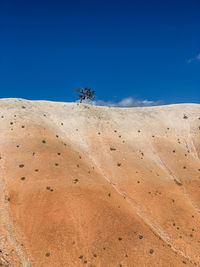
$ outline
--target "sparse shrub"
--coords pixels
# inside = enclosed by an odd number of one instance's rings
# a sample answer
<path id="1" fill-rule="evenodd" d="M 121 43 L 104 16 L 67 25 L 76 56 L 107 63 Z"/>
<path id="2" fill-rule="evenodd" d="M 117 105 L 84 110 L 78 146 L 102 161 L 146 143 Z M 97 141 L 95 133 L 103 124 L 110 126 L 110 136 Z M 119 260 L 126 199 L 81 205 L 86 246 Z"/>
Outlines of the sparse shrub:
<path id="1" fill-rule="evenodd" d="M 87 99 L 92 100 L 94 99 L 94 95 L 95 91 L 91 91 L 91 88 L 78 88 L 76 91 L 79 93 L 78 98 L 80 101 L 81 104 L 83 100 Z"/>

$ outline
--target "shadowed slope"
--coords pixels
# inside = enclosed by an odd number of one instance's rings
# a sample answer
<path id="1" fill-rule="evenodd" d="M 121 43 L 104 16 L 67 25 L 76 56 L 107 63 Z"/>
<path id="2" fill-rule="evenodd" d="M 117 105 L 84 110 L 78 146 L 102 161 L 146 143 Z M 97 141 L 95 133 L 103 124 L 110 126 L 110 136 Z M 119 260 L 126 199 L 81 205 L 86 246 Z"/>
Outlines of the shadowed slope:
<path id="1" fill-rule="evenodd" d="M 29 101 L 18 99 L 5 99 L 0 101 L 1 179 L 0 229 L 1 233 L 0 248 L 0 263 L 4 266 L 79 266 L 185 266 L 199 265 L 200 234 L 199 230 L 200 220 L 200 141 L 200 106 L 195 104 L 123 109 L 118 108 L 98 107 L 74 103 L 60 103 L 41 101 Z"/>

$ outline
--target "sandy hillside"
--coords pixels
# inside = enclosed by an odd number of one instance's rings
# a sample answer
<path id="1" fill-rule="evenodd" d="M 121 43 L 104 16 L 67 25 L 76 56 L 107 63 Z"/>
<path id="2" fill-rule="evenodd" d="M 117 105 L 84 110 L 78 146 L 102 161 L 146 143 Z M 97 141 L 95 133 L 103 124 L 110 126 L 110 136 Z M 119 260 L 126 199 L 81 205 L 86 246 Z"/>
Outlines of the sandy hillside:
<path id="1" fill-rule="evenodd" d="M 98 107 L 83 104 L 40 101 L 30 101 L 19 99 L 0 99 L 0 106 L 0 266 L 67 267 L 81 266 L 98 267 L 129 267 L 158 266 L 163 267 L 186 266 L 200 266 L 200 104 L 187 104 L 139 108 L 120 108 Z"/>

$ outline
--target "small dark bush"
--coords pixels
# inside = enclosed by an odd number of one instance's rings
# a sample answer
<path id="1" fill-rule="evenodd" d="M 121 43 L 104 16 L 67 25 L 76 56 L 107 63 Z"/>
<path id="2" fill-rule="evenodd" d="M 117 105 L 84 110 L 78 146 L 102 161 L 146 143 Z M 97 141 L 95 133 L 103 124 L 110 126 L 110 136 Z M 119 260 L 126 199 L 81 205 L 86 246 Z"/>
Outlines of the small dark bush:
<path id="1" fill-rule="evenodd" d="M 24 167 L 24 164 L 20 164 L 19 167 L 22 168 Z"/>
<path id="2" fill-rule="evenodd" d="M 175 179 L 174 178 L 174 182 L 179 186 L 182 186 L 182 183 L 181 183 Z"/>
<path id="3" fill-rule="evenodd" d="M 152 249 L 150 249 L 149 252 L 151 254 L 153 254 L 154 250 Z"/>

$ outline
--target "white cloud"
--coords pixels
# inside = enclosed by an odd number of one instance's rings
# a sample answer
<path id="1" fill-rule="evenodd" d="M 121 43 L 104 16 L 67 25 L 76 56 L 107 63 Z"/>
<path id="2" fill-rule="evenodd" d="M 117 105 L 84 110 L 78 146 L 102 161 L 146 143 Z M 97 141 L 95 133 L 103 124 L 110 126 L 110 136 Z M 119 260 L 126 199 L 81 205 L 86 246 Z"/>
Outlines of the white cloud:
<path id="1" fill-rule="evenodd" d="M 97 106 L 101 106 L 118 107 L 125 107 L 123 108 L 130 107 L 139 107 L 154 106 L 161 105 L 165 104 L 161 101 L 156 101 L 142 100 L 134 99 L 133 97 L 129 97 L 127 98 L 123 98 L 121 101 L 117 102 L 110 101 L 96 100 L 83 100 L 83 102 L 81 103 L 89 104 Z"/>
<path id="2" fill-rule="evenodd" d="M 186 62 L 189 64 L 195 59 L 189 58 L 191 59 L 187 59 Z"/>
<path id="3" fill-rule="evenodd" d="M 200 52 L 196 57 L 187 59 L 186 62 L 189 64 L 193 62 L 194 61 L 200 61 Z"/>

